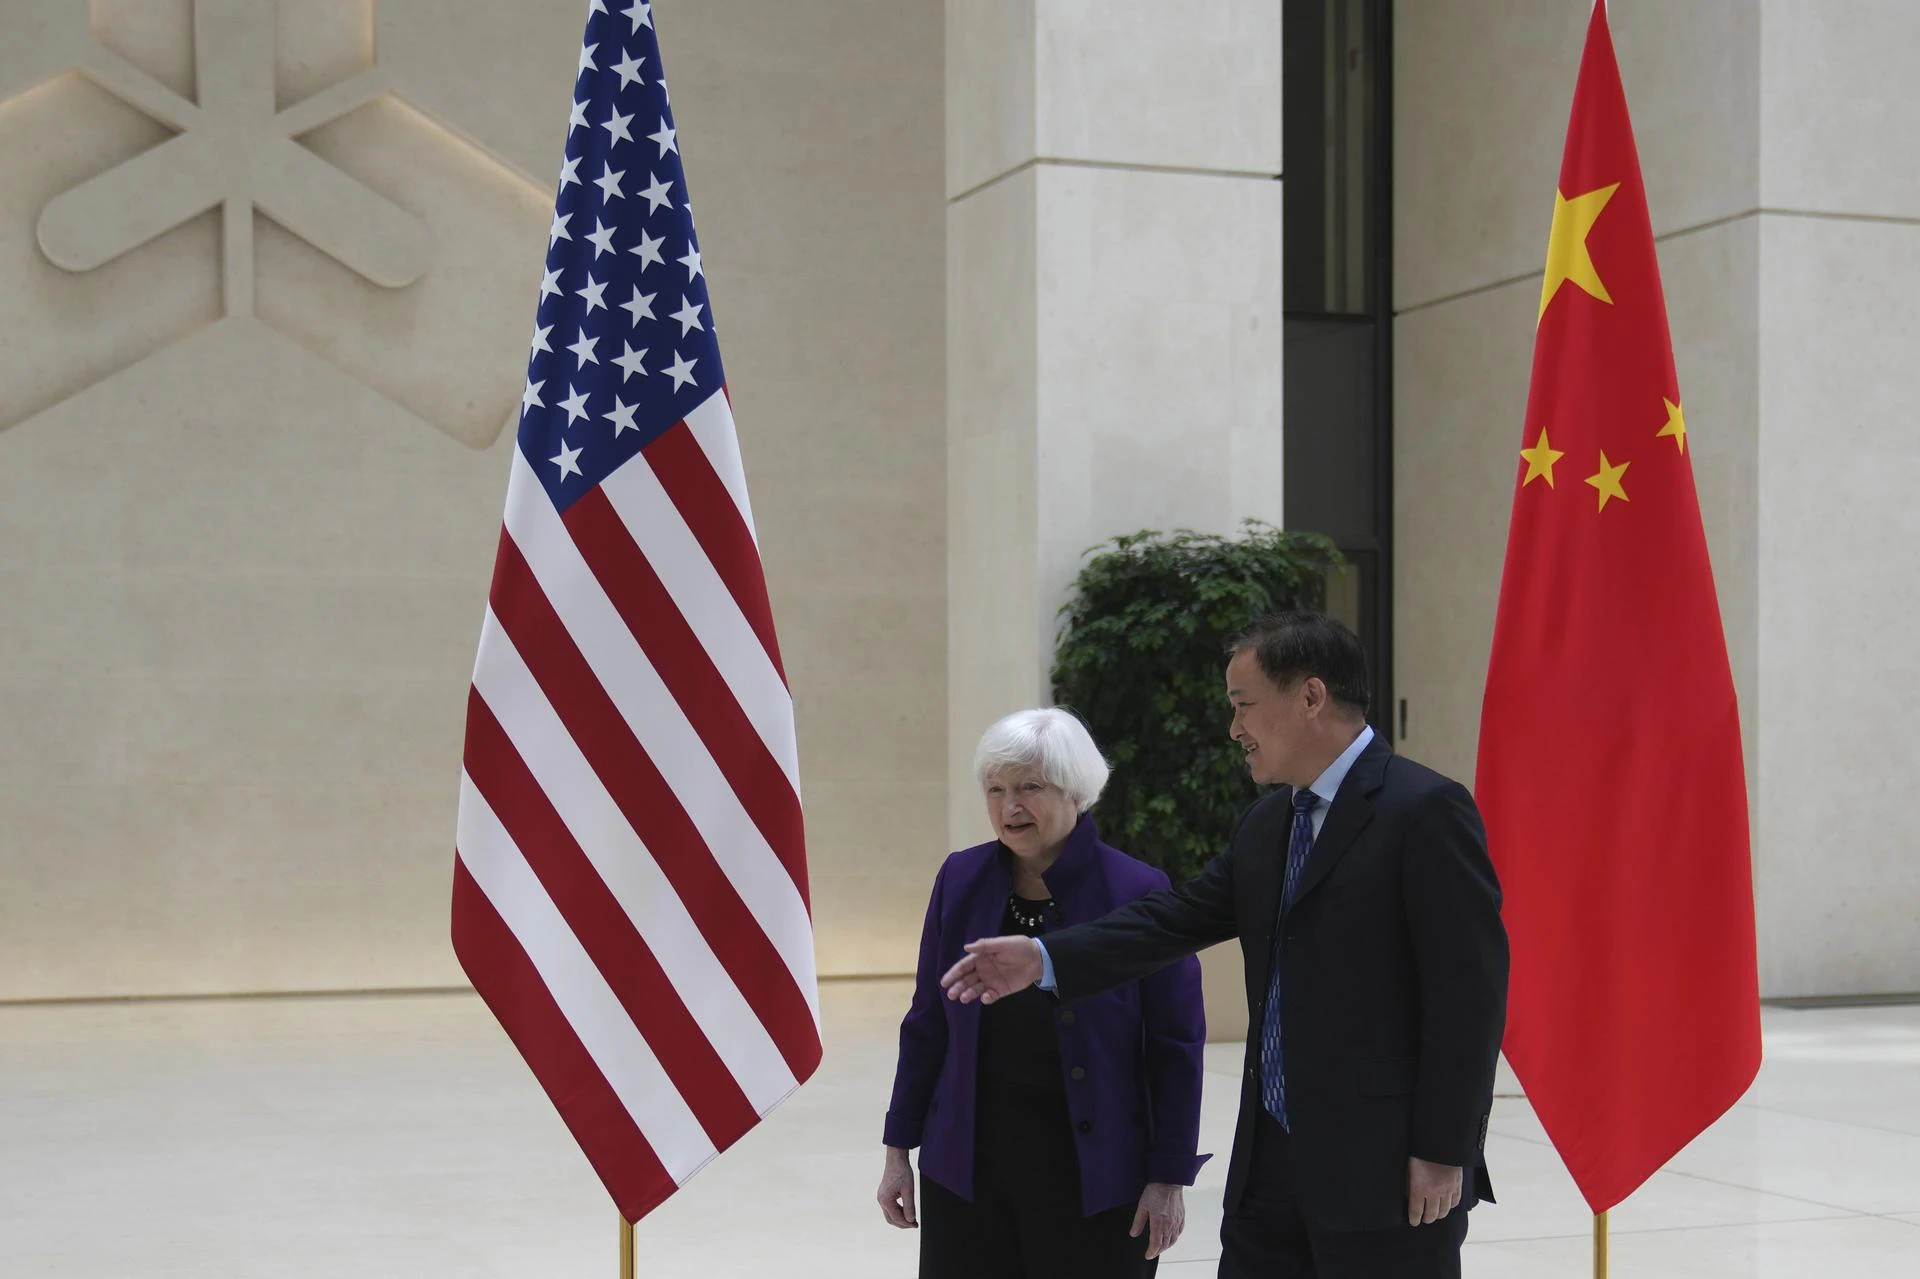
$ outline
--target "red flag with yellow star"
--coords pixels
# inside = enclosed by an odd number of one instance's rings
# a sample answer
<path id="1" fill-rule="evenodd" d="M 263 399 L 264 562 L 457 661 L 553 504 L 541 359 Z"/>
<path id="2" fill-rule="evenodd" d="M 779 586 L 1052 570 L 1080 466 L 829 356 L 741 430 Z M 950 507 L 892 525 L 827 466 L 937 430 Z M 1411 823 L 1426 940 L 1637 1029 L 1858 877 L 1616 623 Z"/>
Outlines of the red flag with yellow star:
<path id="1" fill-rule="evenodd" d="M 1747 802 L 1736 699 L 1695 488 L 1645 192 L 1603 2 L 1595 6 L 1577 84 L 1552 223 L 1508 546 L 1483 711 L 1476 792 L 1503 887 L 1513 958 L 1505 1051 L 1542 1123 L 1596 1214 L 1616 1205 L 1734 1103 L 1756 1077 L 1761 1050 Z"/>

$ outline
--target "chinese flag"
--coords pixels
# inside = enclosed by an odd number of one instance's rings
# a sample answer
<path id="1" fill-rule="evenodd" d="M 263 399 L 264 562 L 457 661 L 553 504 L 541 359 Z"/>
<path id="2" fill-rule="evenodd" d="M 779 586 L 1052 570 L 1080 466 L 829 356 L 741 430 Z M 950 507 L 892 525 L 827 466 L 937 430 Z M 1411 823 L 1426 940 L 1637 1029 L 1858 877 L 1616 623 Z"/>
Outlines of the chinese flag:
<path id="1" fill-rule="evenodd" d="M 1747 808 L 1737 705 L 1696 494 L 1644 187 L 1603 1 L 1595 6 L 1575 93 L 1549 241 L 1508 545 L 1483 711 L 1476 790 L 1503 888 L 1513 956 L 1506 1052 L 1542 1123 L 1596 1214 L 1618 1203 L 1733 1104 L 1756 1077 L 1761 1049 Z"/>

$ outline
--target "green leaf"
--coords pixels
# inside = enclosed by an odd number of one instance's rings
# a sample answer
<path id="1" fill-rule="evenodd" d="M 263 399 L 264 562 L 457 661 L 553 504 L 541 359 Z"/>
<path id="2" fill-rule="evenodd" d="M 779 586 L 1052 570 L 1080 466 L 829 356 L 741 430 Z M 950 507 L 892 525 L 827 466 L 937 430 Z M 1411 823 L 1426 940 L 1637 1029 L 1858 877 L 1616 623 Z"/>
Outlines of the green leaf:
<path id="1" fill-rule="evenodd" d="M 1222 699 L 1223 650 L 1228 636 L 1263 612 L 1323 605 L 1326 574 L 1343 563 L 1331 539 L 1247 520 L 1236 538 L 1182 530 L 1127 533 L 1089 551 L 1060 617 L 1061 624 L 1051 676 L 1057 701 L 1083 716 L 1115 770 L 1097 809 L 1103 830 L 1129 851 L 1165 869 L 1176 881 L 1192 876 L 1220 849 L 1240 810 L 1257 795 L 1237 747 L 1225 738 L 1229 718 Z"/>

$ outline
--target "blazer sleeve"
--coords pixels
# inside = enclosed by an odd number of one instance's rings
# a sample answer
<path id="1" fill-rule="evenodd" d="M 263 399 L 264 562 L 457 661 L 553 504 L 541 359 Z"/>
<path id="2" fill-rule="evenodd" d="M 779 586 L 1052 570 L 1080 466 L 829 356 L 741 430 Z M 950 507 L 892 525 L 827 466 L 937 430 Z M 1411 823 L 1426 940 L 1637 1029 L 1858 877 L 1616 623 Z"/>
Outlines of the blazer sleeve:
<path id="1" fill-rule="evenodd" d="M 1046 935 L 1045 946 L 1054 966 L 1057 997 L 1064 1002 L 1085 998 L 1146 978 L 1180 959 L 1237 934 L 1234 900 L 1234 851 L 1230 851 L 1214 859 L 1199 875 L 1180 886 L 1156 892 L 1118 908 L 1099 919 Z"/>
<path id="2" fill-rule="evenodd" d="M 1206 1032 L 1200 963 L 1189 955 L 1140 982 L 1143 1035 L 1144 1070 L 1148 1096 L 1150 1135 L 1146 1169 L 1148 1182 L 1191 1186 L 1208 1156 L 1197 1154 Z"/>
<path id="3" fill-rule="evenodd" d="M 927 1109 L 947 1051 L 948 1031 L 939 984 L 941 974 L 939 943 L 947 867 L 943 865 L 934 885 L 923 927 L 917 964 L 915 988 L 910 1007 L 901 1024 L 896 1072 L 890 1104 L 885 1120 L 883 1141 L 886 1146 L 910 1149 L 921 1145 Z"/>
<path id="4" fill-rule="evenodd" d="M 1466 788 L 1450 782 L 1424 796 L 1407 827 L 1403 863 L 1404 898 L 1420 991 L 1422 1024 L 1410 1154 L 1447 1166 L 1473 1167 L 1483 1146 L 1504 1026 L 1509 964 L 1508 940 L 1500 915 L 1501 894 L 1478 811 Z"/>

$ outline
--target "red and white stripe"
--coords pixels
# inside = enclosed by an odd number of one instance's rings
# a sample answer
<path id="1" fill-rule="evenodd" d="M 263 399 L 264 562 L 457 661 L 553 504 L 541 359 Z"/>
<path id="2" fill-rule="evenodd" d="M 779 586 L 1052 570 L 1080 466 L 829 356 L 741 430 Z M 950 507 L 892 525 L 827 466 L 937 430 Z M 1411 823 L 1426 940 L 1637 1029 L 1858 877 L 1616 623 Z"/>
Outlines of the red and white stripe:
<path id="1" fill-rule="evenodd" d="M 719 392 L 562 515 L 516 449 L 496 570 L 473 679 L 458 824 L 453 943 L 465 968 L 545 1088 L 629 1221 L 640 1218 L 785 1098 L 816 1069 L 821 1054 L 792 703 L 779 658 L 728 400 Z"/>

